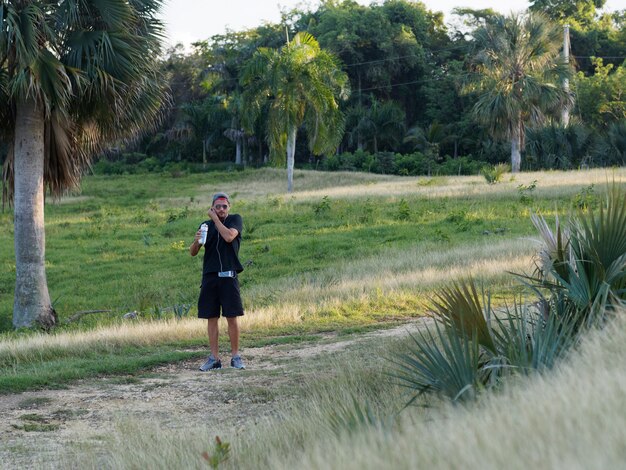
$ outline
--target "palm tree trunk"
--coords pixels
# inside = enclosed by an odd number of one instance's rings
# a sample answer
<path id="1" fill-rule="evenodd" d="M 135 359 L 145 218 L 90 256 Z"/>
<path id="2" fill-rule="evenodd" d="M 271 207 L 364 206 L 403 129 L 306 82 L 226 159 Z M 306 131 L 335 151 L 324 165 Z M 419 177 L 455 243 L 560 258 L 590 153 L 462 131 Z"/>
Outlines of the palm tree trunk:
<path id="1" fill-rule="evenodd" d="M 203 168 L 206 168 L 207 162 L 207 153 L 206 151 L 208 143 L 208 139 L 204 139 L 202 140 L 203 150 Z"/>
<path id="2" fill-rule="evenodd" d="M 511 138 L 511 170 L 513 173 L 520 172 L 521 166 L 521 135 L 519 127 L 519 124 L 514 127 L 514 129 Z"/>
<path id="3" fill-rule="evenodd" d="M 235 164 L 237 165 L 241 165 L 242 163 L 242 139 L 238 137 L 236 139 L 236 157 Z"/>
<path id="4" fill-rule="evenodd" d="M 249 158 L 248 151 L 248 147 L 247 143 L 246 138 L 243 138 L 242 140 L 243 146 L 243 150 L 242 163 L 245 167 L 247 163 Z"/>
<path id="5" fill-rule="evenodd" d="M 52 307 L 48 290 L 45 269 L 44 187 L 43 181 L 44 165 L 44 121 L 43 108 L 36 103 L 34 99 L 29 98 L 17 104 L 14 143 L 14 240 L 16 263 L 16 281 L 13 316 L 13 327 L 31 327 L 35 322 L 46 328 L 51 328 L 56 322 L 56 314 Z"/>
<path id="6" fill-rule="evenodd" d="M 295 151 L 296 139 L 297 127 L 293 126 L 288 132 L 287 147 L 287 167 L 288 191 L 290 194 L 293 190 L 293 177 L 295 157 Z"/>

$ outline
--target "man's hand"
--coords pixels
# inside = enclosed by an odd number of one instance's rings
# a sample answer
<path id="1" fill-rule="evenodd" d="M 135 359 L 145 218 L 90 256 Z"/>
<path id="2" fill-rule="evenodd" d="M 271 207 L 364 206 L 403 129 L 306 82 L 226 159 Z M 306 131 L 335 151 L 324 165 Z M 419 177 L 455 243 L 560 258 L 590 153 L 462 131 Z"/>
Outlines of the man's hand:
<path id="1" fill-rule="evenodd" d="M 201 236 L 201 234 L 202 236 L 200 228 L 196 233 L 194 240 L 191 245 L 189 249 L 190 253 L 192 257 L 197 255 L 201 247 L 200 242 Z"/>
<path id="2" fill-rule="evenodd" d="M 208 214 L 209 216 L 212 220 L 215 223 L 219 221 L 221 221 L 220 220 L 217 214 L 213 208 L 212 207 L 208 210 Z"/>

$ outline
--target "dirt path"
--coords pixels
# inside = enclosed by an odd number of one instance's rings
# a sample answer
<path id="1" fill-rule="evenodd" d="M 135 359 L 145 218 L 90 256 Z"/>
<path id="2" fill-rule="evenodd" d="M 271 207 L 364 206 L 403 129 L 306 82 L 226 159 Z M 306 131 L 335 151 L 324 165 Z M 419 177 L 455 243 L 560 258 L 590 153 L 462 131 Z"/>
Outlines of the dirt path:
<path id="1" fill-rule="evenodd" d="M 156 368 L 140 377 L 115 377 L 80 381 L 63 390 L 43 390 L 0 396 L 0 467 L 9 469 L 39 468 L 43 461 L 46 468 L 55 468 L 54 463 L 65 445 L 78 442 L 98 444 L 115 429 L 116 422 L 125 417 L 136 417 L 156 422 L 160 427 L 172 429 L 206 425 L 219 429 L 239 430 L 259 418 L 274 413 L 285 399 L 284 394 L 314 368 L 313 358 L 347 349 L 359 343 L 385 337 L 399 337 L 416 328 L 416 324 L 409 324 L 342 339 L 329 335 L 312 344 L 287 345 L 247 348 L 243 353 L 248 370 L 241 371 L 230 368 L 203 373 L 197 370 L 200 360 L 185 361 Z"/>

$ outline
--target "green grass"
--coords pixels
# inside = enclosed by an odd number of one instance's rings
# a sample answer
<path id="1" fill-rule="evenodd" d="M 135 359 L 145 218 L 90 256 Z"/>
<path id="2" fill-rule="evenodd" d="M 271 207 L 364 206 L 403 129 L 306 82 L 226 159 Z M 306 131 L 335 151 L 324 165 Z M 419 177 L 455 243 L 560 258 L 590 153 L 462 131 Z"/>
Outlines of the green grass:
<path id="1" fill-rule="evenodd" d="M 81 197 L 89 199 L 46 206 L 47 272 L 51 296 L 62 319 L 82 310 L 109 309 L 119 312 L 137 310 L 144 312 L 157 307 L 194 301 L 197 296 L 201 259 L 188 257 L 187 247 L 199 222 L 205 218 L 206 206 L 198 196 L 202 189 L 200 175 L 174 179 L 163 175 L 113 177 L 90 177 L 85 179 Z M 406 199 L 410 209 L 410 219 L 399 220 L 396 213 L 398 204 L 393 198 L 331 201 L 329 210 L 315 214 L 316 202 L 291 201 L 234 199 L 234 210 L 244 215 L 244 239 L 240 258 L 248 267 L 241 279 L 243 288 L 264 283 L 268 280 L 318 271 L 346 259 L 357 259 L 382 253 L 390 247 L 401 247 L 429 241 L 458 246 L 480 236 L 486 230 L 504 229 L 510 236 L 528 234 L 530 223 L 518 224 L 528 208 L 517 204 L 501 204 L 498 212 L 486 201 L 464 201 L 445 199 L 436 202 L 418 199 Z M 1 328 L 7 330 L 10 326 L 14 269 L 13 251 L 4 251 L 0 263 L 8 268 L 2 275 L 0 305 Z M 0 234 L 2 246 L 12 246 L 11 225 L 4 224 Z M 254 179 L 254 172 L 233 173 L 230 178 Z M 185 196 L 186 200 L 173 207 L 169 207 L 171 199 Z M 226 175 L 213 176 L 220 181 Z M 103 321 L 108 315 L 101 315 L 98 320 Z M 158 187 L 158 193 L 148 189 Z"/>
<path id="2" fill-rule="evenodd" d="M 139 311 L 139 323 L 172 317 L 171 307 L 190 303 L 193 318 L 200 280 L 201 256 L 190 258 L 187 247 L 205 214 L 213 191 L 228 190 L 233 200 L 233 210 L 244 217 L 243 240 L 240 257 L 246 268 L 240 279 L 247 313 L 242 338 L 248 344 L 313 340 L 320 332 L 360 330 L 406 320 L 421 315 L 432 292 L 455 277 L 471 275 L 490 284 L 494 299 L 502 299 L 519 288 L 504 271 L 532 268 L 528 238 L 535 235 L 528 214 L 539 210 L 549 221 L 570 211 L 584 189 L 591 204 L 595 203 L 588 184 L 609 180 L 606 171 L 522 174 L 496 185 L 488 185 L 482 177 L 438 178 L 409 178 L 353 173 L 296 172 L 295 194 L 284 194 L 284 171 L 266 169 L 187 175 L 179 178 L 166 174 L 85 177 L 80 194 L 46 206 L 47 271 L 49 290 L 61 322 L 54 334 L 85 331 L 130 323 L 120 318 L 125 312 Z M 131 351 L 125 359 L 123 348 L 106 352 L 112 362 L 100 368 L 97 358 L 68 348 L 53 354 L 43 362 L 31 359 L 16 362 L 11 385 L 0 386 L 5 391 L 57 385 L 76 378 L 107 373 L 126 373 L 187 357 L 171 350 L 183 343 L 156 339 L 149 352 Z M 0 258 L 0 338 L 10 341 L 29 338 L 33 332 L 10 330 L 15 278 L 12 213 L 0 213 Z M 197 327 L 187 344 L 205 345 L 205 330 Z M 68 324 L 68 319 L 78 311 L 105 310 L 109 312 L 86 315 Z M 520 197 L 519 186 L 529 187 L 536 180 L 531 196 Z M 624 170 L 615 170 L 612 177 L 622 182 L 626 177 Z M 59 372 L 40 371 L 54 364 Z"/>
<path id="3" fill-rule="evenodd" d="M 79 379 L 109 375 L 133 374 L 144 369 L 171 362 L 179 361 L 204 355 L 205 353 L 176 351 L 171 349 L 171 346 L 166 345 L 156 348 L 125 348 L 113 354 L 86 354 L 77 358 L 64 358 L 17 365 L 11 368 L 0 368 L 0 393 L 15 392 L 41 388 L 57 388 L 62 387 L 69 382 Z"/>

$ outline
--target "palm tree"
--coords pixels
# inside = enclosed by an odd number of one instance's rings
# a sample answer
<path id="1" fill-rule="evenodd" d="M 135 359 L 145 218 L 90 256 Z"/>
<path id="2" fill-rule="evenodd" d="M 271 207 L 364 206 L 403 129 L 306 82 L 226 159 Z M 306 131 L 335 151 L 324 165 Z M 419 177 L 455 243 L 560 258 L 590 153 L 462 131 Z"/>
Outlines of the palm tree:
<path id="1" fill-rule="evenodd" d="M 246 138 L 246 133 L 241 124 L 241 117 L 244 112 L 245 108 L 242 95 L 238 90 L 234 90 L 227 99 L 226 104 L 226 109 L 230 116 L 230 121 L 223 133 L 223 135 L 235 144 L 235 165 L 243 165 L 243 150 Z"/>
<path id="2" fill-rule="evenodd" d="M 363 144 L 371 143 L 371 149 L 374 153 L 378 153 L 380 147 L 385 147 L 390 148 L 394 147 L 401 141 L 405 128 L 405 113 L 397 103 L 393 101 L 389 101 L 381 102 L 372 97 L 370 101 L 370 105 L 366 107 L 359 104 L 348 110 L 352 126 L 349 132 L 348 131 L 350 143 L 356 142 L 359 149 L 363 148 Z"/>
<path id="3" fill-rule="evenodd" d="M 555 114 L 565 105 L 571 105 L 571 97 L 560 85 L 571 73 L 569 66 L 563 63 L 559 56 L 562 41 L 560 29 L 540 14 L 518 15 L 507 16 L 495 15 L 474 32 L 476 51 L 474 56 L 475 72 L 465 91 L 475 91 L 480 94 L 473 110 L 477 119 L 488 126 L 493 136 L 509 138 L 511 142 L 511 165 L 514 172 L 521 171 L 521 151 L 524 147 L 525 126 L 542 122 L 546 116 Z"/>
<path id="4" fill-rule="evenodd" d="M 426 155 L 436 160 L 440 158 L 440 147 L 449 137 L 456 138 L 458 136 L 449 136 L 447 135 L 445 126 L 437 121 L 432 121 L 427 128 L 423 128 L 417 124 L 411 127 L 407 132 L 404 138 L 403 142 L 412 145 L 414 149 L 420 150 Z"/>
<path id="5" fill-rule="evenodd" d="M 89 163 L 92 155 L 109 143 L 136 135 L 156 120 L 167 97 L 156 61 L 160 53 L 161 25 L 156 16 L 162 0 L 58 0 L 0 0 L 0 137 L 9 147 L 3 173 L 3 199 L 14 204 L 16 282 L 13 321 L 15 327 L 30 326 L 36 323 L 48 328 L 56 323 L 56 315 L 50 301 L 45 270 L 44 196 L 46 187 L 53 196 L 59 196 L 66 190 L 78 186 L 82 172 Z"/>
<path id="6" fill-rule="evenodd" d="M 210 146 L 212 142 L 222 135 L 223 129 L 227 127 L 228 114 L 225 97 L 218 95 L 214 95 L 206 98 L 202 101 L 197 101 L 186 103 L 181 106 L 182 114 L 182 122 L 171 130 L 174 131 L 181 129 L 185 130 L 184 135 L 192 135 L 201 142 L 202 148 L 202 157 L 203 165 L 206 166 L 207 162 L 207 149 L 210 157 Z"/>
<path id="7" fill-rule="evenodd" d="M 245 116 L 245 127 L 250 128 L 261 114 L 265 105 L 269 106 L 268 117 L 266 127 L 267 139 L 272 155 L 275 159 L 286 152 L 287 162 L 288 192 L 293 191 L 293 173 L 297 130 L 303 124 L 307 132 L 309 148 L 313 154 L 320 154 L 334 150 L 342 138 L 345 118 L 339 109 L 338 100 L 348 96 L 348 77 L 339 67 L 337 60 L 329 53 L 321 49 L 316 39 L 308 33 L 300 32 L 289 42 L 279 50 L 260 47 L 243 71 L 241 82 L 245 89 L 244 99 L 248 107 L 248 112 Z"/>

